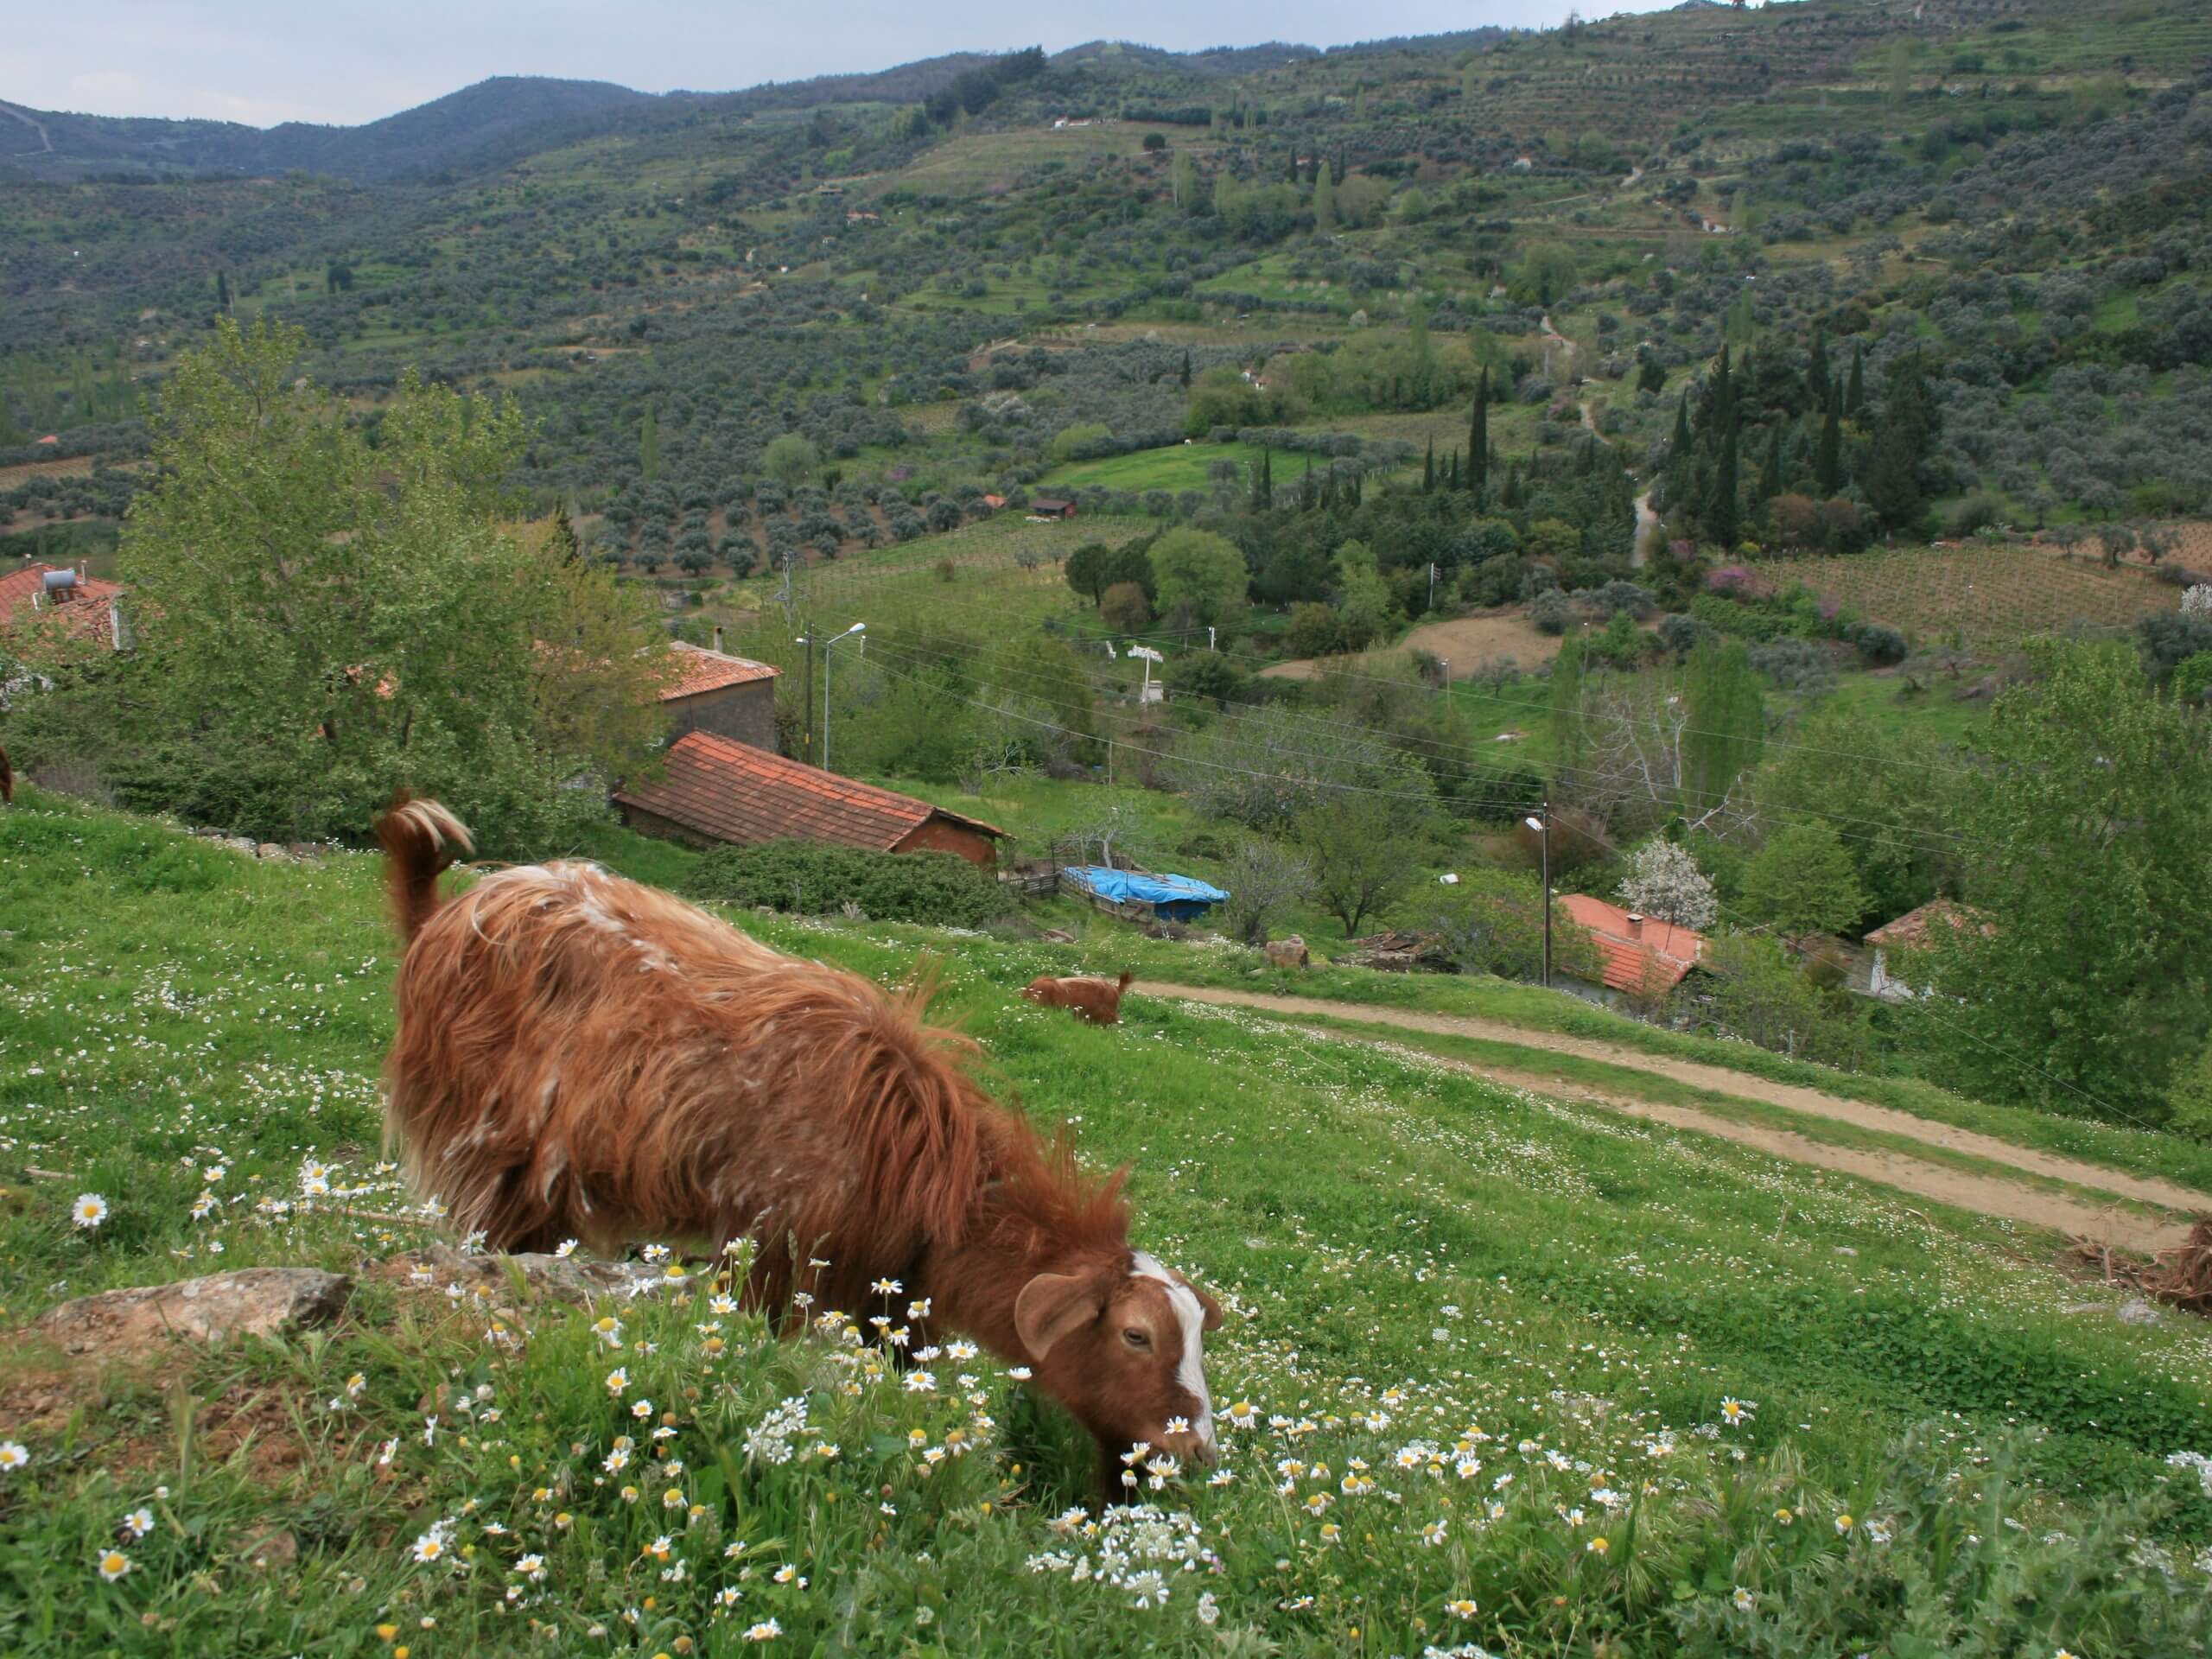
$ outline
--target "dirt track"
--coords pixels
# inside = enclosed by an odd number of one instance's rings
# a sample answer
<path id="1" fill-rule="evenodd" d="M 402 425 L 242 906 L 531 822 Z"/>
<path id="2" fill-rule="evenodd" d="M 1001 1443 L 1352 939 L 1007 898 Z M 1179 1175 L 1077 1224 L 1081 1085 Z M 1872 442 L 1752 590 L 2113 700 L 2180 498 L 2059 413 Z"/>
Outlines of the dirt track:
<path id="1" fill-rule="evenodd" d="M 1312 998 L 1138 981 L 1131 988 L 1139 995 L 1254 1008 L 1293 1018 L 1318 1015 L 1371 1026 L 1511 1043 L 1635 1070 L 1690 1086 L 1921 1141 L 2079 1186 L 2188 1213 L 2212 1212 L 2212 1197 L 2160 1179 L 2138 1176 L 1929 1121 L 1897 1110 L 1722 1068 L 1480 1018 L 1441 1015 Z M 1446 1060 L 1483 1077 L 1559 1098 L 1580 1101 L 1755 1147 L 1789 1160 L 1848 1173 L 1948 1205 L 2141 1250 L 2178 1243 L 2187 1230 L 2124 1210 L 1883 1149 L 1845 1147 L 1675 1104 L 1642 1100 L 1536 1073 Z"/>

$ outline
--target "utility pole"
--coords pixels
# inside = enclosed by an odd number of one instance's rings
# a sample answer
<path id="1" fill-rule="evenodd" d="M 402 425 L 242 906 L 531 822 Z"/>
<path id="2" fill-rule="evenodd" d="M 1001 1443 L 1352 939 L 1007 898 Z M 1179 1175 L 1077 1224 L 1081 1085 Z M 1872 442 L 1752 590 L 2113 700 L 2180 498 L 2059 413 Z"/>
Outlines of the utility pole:
<path id="1" fill-rule="evenodd" d="M 1427 567 L 1428 585 L 1427 610 L 1433 612 L 1434 588 L 1439 567 L 1432 561 Z"/>
<path id="2" fill-rule="evenodd" d="M 813 692 L 815 641 L 810 626 L 809 632 L 797 642 L 804 645 L 806 652 L 806 664 L 803 728 L 805 753 L 808 764 L 818 764 L 814 737 L 814 707 Z"/>
<path id="3" fill-rule="evenodd" d="M 1531 817 L 1524 818 L 1524 823 L 1539 833 L 1541 856 L 1543 925 L 1542 968 L 1542 983 L 1548 990 L 1552 984 L 1553 931 L 1551 888 L 1549 868 L 1549 828 L 1551 817 L 1548 798 L 1541 806 L 1541 817 Z"/>

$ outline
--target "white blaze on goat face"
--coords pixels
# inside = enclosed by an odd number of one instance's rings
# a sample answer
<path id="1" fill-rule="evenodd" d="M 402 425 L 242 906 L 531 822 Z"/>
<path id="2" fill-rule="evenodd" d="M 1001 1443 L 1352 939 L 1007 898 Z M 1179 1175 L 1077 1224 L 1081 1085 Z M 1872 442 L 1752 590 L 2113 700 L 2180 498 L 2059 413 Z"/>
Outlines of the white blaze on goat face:
<path id="1" fill-rule="evenodd" d="M 1192 1426 L 1193 1434 L 1209 1449 L 1216 1446 L 1215 1426 L 1210 1395 L 1204 1372 L 1202 1343 L 1205 1313 L 1195 1293 L 1147 1252 L 1134 1252 L 1133 1274 L 1161 1282 L 1183 1327 L 1184 1344 L 1177 1374 L 1177 1383 L 1198 1401 L 1198 1411 Z"/>

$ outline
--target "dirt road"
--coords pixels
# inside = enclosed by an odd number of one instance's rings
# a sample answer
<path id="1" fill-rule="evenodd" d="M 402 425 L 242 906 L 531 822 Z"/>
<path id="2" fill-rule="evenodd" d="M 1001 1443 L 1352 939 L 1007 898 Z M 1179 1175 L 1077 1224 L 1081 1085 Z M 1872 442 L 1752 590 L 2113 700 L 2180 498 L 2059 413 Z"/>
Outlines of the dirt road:
<path id="1" fill-rule="evenodd" d="M 2212 1212 L 2212 1196 L 2157 1178 L 2138 1176 L 1923 1119 L 1898 1110 L 1715 1066 L 1481 1018 L 1434 1014 L 1313 998 L 1139 981 L 1130 988 L 1138 995 L 1247 1007 L 1294 1018 L 1318 1015 L 1369 1026 L 1506 1042 L 1637 1071 L 1686 1085 L 1925 1142 L 2043 1177 L 2185 1213 Z M 1833 1145 L 1789 1131 L 1579 1084 L 1537 1073 L 1449 1061 L 1478 1075 L 1563 1099 L 1577 1100 L 1759 1147 L 1787 1160 L 1849 1173 L 1946 1204 L 2139 1249 L 2179 1243 L 2186 1230 L 2114 1208 L 1891 1151 Z"/>

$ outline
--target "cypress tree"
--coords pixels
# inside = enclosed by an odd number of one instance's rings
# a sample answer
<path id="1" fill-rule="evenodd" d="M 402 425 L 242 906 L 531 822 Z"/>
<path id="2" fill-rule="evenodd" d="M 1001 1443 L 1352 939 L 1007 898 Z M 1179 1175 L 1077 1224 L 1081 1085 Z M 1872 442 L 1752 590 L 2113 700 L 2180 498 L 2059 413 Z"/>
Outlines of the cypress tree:
<path id="1" fill-rule="evenodd" d="M 216 274 L 216 298 L 219 309 L 226 313 L 231 309 L 231 296 L 226 272 L 219 269 Z"/>
<path id="2" fill-rule="evenodd" d="M 1580 635 L 1570 633 L 1554 658 L 1549 681 L 1549 722 L 1554 771 L 1552 789 L 1554 795 L 1571 792 L 1569 786 L 1586 758 L 1586 731 L 1580 707 L 1585 671 L 1585 647 Z"/>
<path id="3" fill-rule="evenodd" d="M 1869 501 L 1889 530 L 1907 530 L 1918 522 L 1926 503 L 1919 470 L 1936 435 L 1937 423 L 1917 352 L 1892 366 L 1860 481 Z"/>
<path id="4" fill-rule="evenodd" d="M 1764 715 L 1758 674 L 1751 665 L 1746 645 L 1733 639 L 1724 646 L 1709 641 L 1693 649 L 1686 667 L 1683 688 L 1692 728 L 1685 733 L 1681 779 L 1686 812 L 1702 812 L 1722 801 L 1737 778 L 1758 763 L 1764 734 Z"/>
<path id="5" fill-rule="evenodd" d="M 1182 355 L 1179 376 L 1179 383 L 1182 389 L 1187 391 L 1192 384 L 1192 368 L 1191 355 L 1187 348 Z"/>
<path id="6" fill-rule="evenodd" d="M 1449 492 L 1457 493 L 1462 486 L 1459 452 L 1455 448 L 1450 456 L 1448 479 L 1446 487 Z"/>
<path id="7" fill-rule="evenodd" d="M 1809 407 L 1815 409 L 1825 409 L 1832 394 L 1830 369 L 1824 331 L 1816 330 L 1813 338 L 1807 378 Z"/>
<path id="8" fill-rule="evenodd" d="M 1840 431 L 1842 392 L 1832 387 L 1827 398 L 1816 460 L 1816 477 L 1823 497 L 1833 498 L 1838 493 L 1841 483 L 1841 463 Z"/>
<path id="9" fill-rule="evenodd" d="M 549 551 L 553 552 L 561 564 L 574 563 L 578 557 L 580 550 L 569 513 L 564 508 L 556 507 L 551 517 L 548 541 Z"/>
<path id="10" fill-rule="evenodd" d="M 1740 514 L 1738 498 L 1738 429 L 1732 414 L 1721 439 L 1720 451 L 1702 516 L 1707 534 L 1725 550 L 1732 550 L 1739 538 Z"/>
<path id="11" fill-rule="evenodd" d="M 1476 495 L 1478 507 L 1486 505 L 1489 482 L 1489 448 L 1487 437 L 1487 423 L 1491 382 L 1489 370 L 1486 365 L 1481 372 L 1471 425 L 1467 472 L 1468 486 Z"/>
<path id="12" fill-rule="evenodd" d="M 1435 471 L 1433 435 L 1429 438 L 1424 461 L 1423 480 L 1421 488 L 1424 494 L 1433 493 L 1435 482 Z"/>
<path id="13" fill-rule="evenodd" d="M 1271 449 L 1263 450 L 1260 485 L 1261 504 L 1263 510 L 1271 510 L 1273 506 L 1272 461 Z"/>
<path id="14" fill-rule="evenodd" d="M 1862 416 L 1866 404 L 1863 343 L 1854 345 L 1854 353 L 1844 399 L 1842 412 L 1845 417 L 1856 420 Z"/>
<path id="15" fill-rule="evenodd" d="M 1783 423 L 1778 419 L 1770 423 L 1769 446 L 1755 499 L 1762 505 L 1781 493 L 1784 474 L 1783 442 Z"/>

